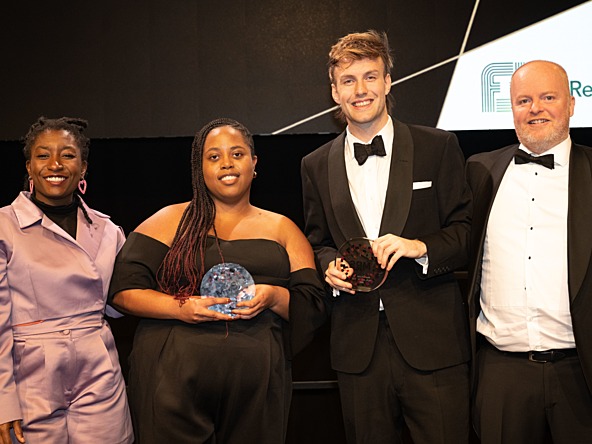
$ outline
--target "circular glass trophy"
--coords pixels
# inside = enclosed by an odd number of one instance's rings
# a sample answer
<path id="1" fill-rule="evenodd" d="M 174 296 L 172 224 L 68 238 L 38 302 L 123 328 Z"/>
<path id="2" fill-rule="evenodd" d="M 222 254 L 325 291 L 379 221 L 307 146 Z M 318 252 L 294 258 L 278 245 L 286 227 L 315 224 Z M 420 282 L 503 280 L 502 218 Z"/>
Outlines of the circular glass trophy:
<path id="1" fill-rule="evenodd" d="M 255 295 L 255 286 L 253 278 L 247 270 L 239 264 L 231 263 L 223 263 L 215 265 L 207 271 L 203 277 L 200 287 L 200 294 L 205 297 L 225 297 L 230 298 L 230 302 L 226 304 L 218 304 L 210 306 L 209 309 L 217 311 L 224 314 L 233 315 L 232 310 L 237 309 L 236 303 L 252 299 Z"/>
<path id="2" fill-rule="evenodd" d="M 340 258 L 348 264 L 341 263 L 341 268 L 343 272 L 349 268 L 353 272 L 348 274 L 346 281 L 351 283 L 354 291 L 367 292 L 378 289 L 384 282 L 388 274 L 386 270 L 382 269 L 372 251 L 371 244 L 372 240 L 365 238 L 352 238 L 347 241 L 339 248 L 337 258 Z"/>

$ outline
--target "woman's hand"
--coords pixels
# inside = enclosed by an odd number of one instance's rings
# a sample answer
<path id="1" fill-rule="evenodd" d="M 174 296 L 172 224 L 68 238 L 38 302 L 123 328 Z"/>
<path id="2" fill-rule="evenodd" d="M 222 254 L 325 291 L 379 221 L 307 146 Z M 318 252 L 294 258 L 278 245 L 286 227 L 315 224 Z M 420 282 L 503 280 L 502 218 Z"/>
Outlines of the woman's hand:
<path id="1" fill-rule="evenodd" d="M 284 287 L 261 284 L 255 285 L 256 291 L 255 296 L 250 300 L 237 303 L 237 309 L 232 311 L 236 319 L 252 319 L 266 309 L 270 309 L 285 319 L 288 319 L 288 315 L 289 291 Z"/>
<path id="2" fill-rule="evenodd" d="M 14 433 L 19 443 L 25 443 L 25 439 L 23 433 L 21 424 L 21 420 L 16 420 L 9 422 L 0 425 L 0 444 L 13 444 L 10 435 L 10 429 L 14 429 Z"/>
<path id="3" fill-rule="evenodd" d="M 230 302 L 230 298 L 197 296 L 191 296 L 179 307 L 178 319 L 184 322 L 193 324 L 214 321 L 230 321 L 236 319 L 235 317 L 217 312 L 208 308 L 217 304 L 226 304 Z"/>

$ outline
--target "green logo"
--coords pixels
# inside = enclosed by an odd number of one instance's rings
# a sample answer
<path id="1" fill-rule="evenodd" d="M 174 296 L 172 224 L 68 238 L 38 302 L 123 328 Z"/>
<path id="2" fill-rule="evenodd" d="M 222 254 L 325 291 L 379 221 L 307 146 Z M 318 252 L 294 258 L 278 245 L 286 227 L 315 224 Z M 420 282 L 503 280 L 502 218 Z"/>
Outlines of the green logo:
<path id="1" fill-rule="evenodd" d="M 524 63 L 522 62 L 497 62 L 486 65 L 482 71 L 481 76 L 482 112 L 511 112 L 511 100 L 509 94 L 509 82 L 514 71 Z M 504 88 L 501 86 L 507 86 Z"/>
<path id="2" fill-rule="evenodd" d="M 584 85 L 581 81 L 577 80 L 571 80 L 570 83 L 570 91 L 572 96 L 577 97 L 592 97 L 592 85 Z"/>

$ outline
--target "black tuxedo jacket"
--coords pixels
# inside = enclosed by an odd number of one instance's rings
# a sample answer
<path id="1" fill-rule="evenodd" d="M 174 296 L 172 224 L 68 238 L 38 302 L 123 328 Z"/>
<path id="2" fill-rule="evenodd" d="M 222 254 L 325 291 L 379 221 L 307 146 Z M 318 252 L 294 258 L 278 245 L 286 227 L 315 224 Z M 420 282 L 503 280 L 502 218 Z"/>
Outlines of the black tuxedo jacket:
<path id="1" fill-rule="evenodd" d="M 431 128 L 409 125 L 394 120 L 394 140 L 388 187 L 379 235 L 390 233 L 407 238 L 422 240 L 427 246 L 429 261 L 428 275 L 422 274 L 422 267 L 413 259 L 402 258 L 394 266 L 383 285 L 376 291 L 351 295 L 343 292 L 338 298 L 327 293 L 327 300 L 331 308 L 331 351 L 332 365 L 335 370 L 348 373 L 361 373 L 368 365 L 373 353 L 379 323 L 379 297 L 383 302 L 389 324 L 398 347 L 406 361 L 417 370 L 433 370 L 466 362 L 470 355 L 465 305 L 452 271 L 466 264 L 471 204 L 470 193 L 464 177 L 464 158 L 454 134 Z M 324 273 L 330 261 L 334 260 L 339 246 L 349 238 L 366 236 L 350 195 L 344 157 L 344 132 L 303 159 L 301 168 L 304 200 L 305 232 L 314 249 L 320 270 Z M 414 182 L 432 182 L 428 188 L 414 189 Z"/>
<path id="2" fill-rule="evenodd" d="M 576 345 L 588 386 L 592 393 L 592 149 L 581 145 L 572 144 L 569 165 L 568 230 L 568 284 L 570 299 L 570 308 Z M 480 311 L 480 290 L 481 266 L 486 229 L 489 216 L 496 194 L 504 174 L 518 146 L 513 145 L 495 151 L 477 154 L 468 159 L 466 169 L 468 181 L 473 193 L 474 210 L 470 246 L 469 277 L 469 293 L 468 298 L 472 349 L 473 357 L 477 348 L 476 321 Z M 473 374 L 473 386 L 476 381 Z"/>

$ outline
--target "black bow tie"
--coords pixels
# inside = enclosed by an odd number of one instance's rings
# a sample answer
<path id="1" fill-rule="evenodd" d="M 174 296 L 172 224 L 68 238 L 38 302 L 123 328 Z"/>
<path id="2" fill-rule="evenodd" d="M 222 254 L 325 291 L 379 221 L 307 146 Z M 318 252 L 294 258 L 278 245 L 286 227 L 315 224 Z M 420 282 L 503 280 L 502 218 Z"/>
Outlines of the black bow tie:
<path id="1" fill-rule="evenodd" d="M 369 156 L 373 155 L 382 156 L 386 156 L 386 153 L 383 141 L 381 135 L 376 135 L 370 144 L 354 143 L 354 154 L 357 161 L 359 165 L 363 165 L 366 161 Z"/>
<path id="2" fill-rule="evenodd" d="M 515 163 L 517 164 L 536 163 L 550 169 L 554 169 L 554 154 L 548 154 L 540 156 L 534 156 L 522 150 L 518 149 L 514 157 Z"/>

